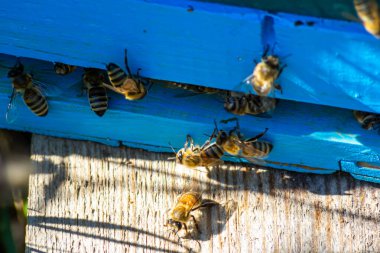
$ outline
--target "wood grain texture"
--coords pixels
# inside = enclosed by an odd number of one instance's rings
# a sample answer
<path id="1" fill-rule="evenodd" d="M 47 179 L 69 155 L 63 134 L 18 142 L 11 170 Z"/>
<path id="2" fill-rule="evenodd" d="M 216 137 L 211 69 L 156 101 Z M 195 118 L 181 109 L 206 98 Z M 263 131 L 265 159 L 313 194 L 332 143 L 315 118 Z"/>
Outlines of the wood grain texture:
<path id="1" fill-rule="evenodd" d="M 365 31 L 360 23 L 268 12 L 252 9 L 216 4 L 191 1 L 151 0 L 147 1 L 137 0 L 114 1 L 98 0 L 95 5 L 92 1 L 62 2 L 55 2 L 35 0 L 17 1 L 6 0 L 0 7 L 0 53 L 52 61 L 59 61 L 79 66 L 104 68 L 105 64 L 111 62 L 123 64 L 123 49 L 128 47 L 131 69 L 143 68 L 142 75 L 151 78 L 195 84 L 231 90 L 245 90 L 238 84 L 252 72 L 254 66 L 253 59 L 260 59 L 264 47 L 268 44 L 276 44 L 275 53 L 279 55 L 283 63 L 288 65 L 279 79 L 284 94 L 276 93 L 278 98 L 359 110 L 380 112 L 378 81 L 380 74 L 379 70 L 380 46 L 378 41 Z M 272 26 L 262 26 L 263 20 L 272 20 Z"/>
<path id="2" fill-rule="evenodd" d="M 37 168 L 30 178 L 28 223 L 26 240 L 27 252 L 186 252 L 190 251 L 211 252 L 380 252 L 380 225 L 378 200 L 380 196 L 378 185 L 356 181 L 346 174 L 320 175 L 300 174 L 263 168 L 246 168 L 229 164 L 208 173 L 182 168 L 167 160 L 168 155 L 127 148 L 114 148 L 90 142 L 65 140 L 56 138 L 34 135 L 32 142 L 32 156 Z M 192 240 L 184 240 L 178 245 L 177 238 L 164 229 L 167 210 L 172 207 L 178 194 L 189 189 L 202 191 L 204 198 L 213 199 L 222 204 L 196 213 L 202 234 L 198 235 L 193 231 L 201 246 Z"/>

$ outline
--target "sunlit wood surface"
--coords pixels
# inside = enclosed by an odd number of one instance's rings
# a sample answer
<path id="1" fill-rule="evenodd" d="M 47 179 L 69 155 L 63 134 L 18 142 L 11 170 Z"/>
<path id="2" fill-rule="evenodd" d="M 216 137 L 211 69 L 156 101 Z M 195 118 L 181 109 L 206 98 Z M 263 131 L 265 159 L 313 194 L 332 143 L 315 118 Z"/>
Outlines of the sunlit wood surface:
<path id="1" fill-rule="evenodd" d="M 32 142 L 32 158 L 35 162 L 36 170 L 30 177 L 28 222 L 26 240 L 27 252 L 215 252 L 380 252 L 379 185 L 354 180 L 348 174 L 318 175 L 295 173 L 271 169 L 226 165 L 209 173 L 205 169 L 191 170 L 176 166 L 175 162 L 166 160 L 173 154 L 162 154 L 127 148 L 116 148 L 85 141 L 77 141 L 34 135 Z M 204 198 L 218 201 L 220 205 L 194 212 L 200 226 L 201 235 L 197 233 L 190 222 L 191 235 L 197 240 L 185 239 L 180 240 L 163 226 L 167 217 L 167 211 L 172 208 L 178 195 L 185 190 L 202 190 Z"/>

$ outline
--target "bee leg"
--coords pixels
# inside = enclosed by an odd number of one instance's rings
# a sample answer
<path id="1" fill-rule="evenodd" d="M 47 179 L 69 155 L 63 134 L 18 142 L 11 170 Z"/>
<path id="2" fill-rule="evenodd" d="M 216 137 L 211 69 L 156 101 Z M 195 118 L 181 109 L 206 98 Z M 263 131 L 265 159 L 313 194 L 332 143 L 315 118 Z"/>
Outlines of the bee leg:
<path id="1" fill-rule="evenodd" d="M 195 215 L 191 215 L 192 218 L 195 226 L 197 230 L 198 233 L 201 234 L 201 232 L 198 225 L 196 220 L 194 216 Z"/>
<path id="2" fill-rule="evenodd" d="M 129 76 L 132 77 L 132 74 L 128 64 L 127 51 L 127 49 L 125 49 L 125 55 L 124 59 L 125 65 L 126 68 Z"/>
<path id="3" fill-rule="evenodd" d="M 283 93 L 282 88 L 279 84 L 274 84 L 275 89 L 279 90 L 281 94 Z"/>
<path id="4" fill-rule="evenodd" d="M 282 66 L 279 71 L 277 78 L 280 76 L 284 69 L 285 68 L 287 67 L 287 64 L 286 64 Z"/>
<path id="5" fill-rule="evenodd" d="M 190 142 L 190 145 L 191 149 L 194 145 L 193 144 L 193 140 L 191 136 L 191 135 L 188 134 L 186 138 L 186 141 L 184 145 L 185 150 L 188 146 L 189 144 Z"/>
<path id="6" fill-rule="evenodd" d="M 254 137 L 247 140 L 245 141 L 248 142 L 253 142 L 257 140 L 263 136 L 265 135 L 265 134 L 268 130 L 268 128 L 266 128 L 263 132 Z"/>
<path id="7" fill-rule="evenodd" d="M 200 149 L 203 150 L 206 146 L 210 144 L 211 140 L 216 136 L 218 130 L 216 129 L 218 128 L 215 128 L 212 134 L 208 140 L 202 145 Z"/>
<path id="8" fill-rule="evenodd" d="M 189 234 L 187 226 L 184 222 L 183 225 L 184 228 L 186 233 L 185 236 L 185 237 Z"/>
<path id="9" fill-rule="evenodd" d="M 270 48 L 269 44 L 268 43 L 265 47 L 262 57 L 263 58 L 265 58 L 266 57 L 268 53 Z"/>

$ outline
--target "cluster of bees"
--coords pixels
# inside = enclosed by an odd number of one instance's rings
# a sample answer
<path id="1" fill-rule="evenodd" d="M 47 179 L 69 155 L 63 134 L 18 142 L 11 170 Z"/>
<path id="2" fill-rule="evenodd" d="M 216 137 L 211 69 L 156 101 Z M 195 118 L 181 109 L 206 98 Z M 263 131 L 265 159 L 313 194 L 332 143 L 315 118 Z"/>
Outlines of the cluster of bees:
<path id="1" fill-rule="evenodd" d="M 202 146 L 194 145 L 193 140 L 189 134 L 183 148 L 176 153 L 176 159 L 177 163 L 193 168 L 199 166 L 210 167 L 222 164 L 224 162 L 220 159 L 225 152 L 231 155 L 242 157 L 257 164 L 257 159 L 266 157 L 272 149 L 272 145 L 267 142 L 258 141 L 266 132 L 268 129 L 254 137 L 246 140 L 242 138 L 238 122 L 236 118 L 232 118 L 237 122 L 236 127 L 227 133 L 224 129 L 219 131 L 215 122 L 215 127 L 214 131 L 210 137 Z M 258 96 L 251 94 L 237 94 L 229 93 L 226 99 L 224 106 L 227 111 L 239 115 L 251 114 L 255 115 L 264 113 L 274 110 L 277 103 L 276 99 L 267 96 L 275 89 L 282 91 L 281 86 L 274 82 L 279 77 L 285 66 L 280 67 L 279 58 L 273 55 L 267 56 L 268 48 L 264 52 L 260 63 L 257 63 L 252 74 L 246 80 L 252 87 Z M 199 230 L 195 217 L 190 212 L 216 203 L 202 202 L 200 193 L 192 192 L 188 192 L 183 194 L 177 199 L 177 203 L 171 212 L 166 225 L 172 228 L 176 233 L 184 227 L 188 234 L 186 223 L 192 218 L 196 228 Z M 376 0 L 354 0 L 355 8 L 366 30 L 373 35 L 378 38 L 380 37 L 380 13 Z M 369 130 L 380 130 L 380 114 L 358 111 L 353 111 L 354 116 L 363 128 Z M 207 93 L 216 92 L 218 90 L 207 88 L 202 88 L 193 92 Z M 215 138 L 214 142 L 211 141 Z"/>
<path id="2" fill-rule="evenodd" d="M 184 147 L 177 152 L 173 149 L 177 163 L 190 168 L 201 166 L 208 168 L 222 164 L 222 156 L 226 153 L 255 163 L 263 164 L 263 160 L 271 151 L 273 147 L 271 143 L 258 140 L 266 134 L 268 129 L 251 138 L 245 139 L 240 131 L 239 123 L 236 117 L 220 122 L 225 123 L 236 120 L 236 125 L 231 131 L 219 130 L 216 121 L 214 130 L 207 141 L 201 146 L 195 145 L 191 136 L 187 135 Z M 275 90 L 283 91 L 281 87 L 276 81 L 286 66 L 280 64 L 280 59 L 274 54 L 269 55 L 269 45 L 264 51 L 260 62 L 256 63 L 253 72 L 243 82 L 251 87 L 257 95 L 230 92 L 226 92 L 224 107 L 228 112 L 238 115 L 259 115 L 273 111 L 278 103 L 273 95 Z M 113 63 L 106 64 L 106 71 L 93 68 L 85 68 L 82 81 L 87 91 L 88 98 L 91 109 L 99 116 L 103 116 L 108 107 L 108 98 L 106 88 L 121 94 L 128 100 L 139 100 L 144 98 L 148 93 L 147 83 L 139 74 L 133 75 L 128 65 L 127 53 L 125 49 L 125 62 L 126 72 L 119 66 Z M 33 79 L 31 74 L 26 73 L 21 62 L 17 62 L 8 72 L 8 76 L 12 81 L 13 90 L 7 113 L 7 121 L 9 112 L 14 109 L 14 99 L 17 94 L 21 94 L 26 106 L 37 116 L 42 117 L 48 114 L 48 103 L 40 88 Z M 191 191 L 183 194 L 177 199 L 177 203 L 170 213 L 170 217 L 165 225 L 171 228 L 177 234 L 183 227 L 188 234 L 187 223 L 192 219 L 198 231 L 199 229 L 195 219 L 191 213 L 198 209 L 218 203 L 211 201 L 203 201 L 200 193 Z M 376 37 L 380 37 L 380 15 L 376 0 L 354 0 L 354 4 L 358 14 L 366 30 Z M 354 111 L 354 116 L 363 128 L 370 130 L 375 129 L 380 129 L 380 114 Z M 197 94 L 210 94 L 224 92 L 219 89 L 171 82 L 174 86 L 191 91 Z M 74 72 L 77 67 L 61 63 L 55 63 L 54 68 L 55 72 L 60 75 L 66 75 Z"/>
<path id="3" fill-rule="evenodd" d="M 125 64 L 127 73 L 115 63 L 110 63 L 106 65 L 106 71 L 94 68 L 85 68 L 82 77 L 82 81 L 86 89 L 89 102 L 91 109 L 99 116 L 103 116 L 108 108 L 108 98 L 106 88 L 110 89 L 124 96 L 128 100 L 138 100 L 143 98 L 147 93 L 147 85 L 139 75 L 139 70 L 136 75 L 132 75 L 131 71 L 128 65 L 127 52 L 125 50 Z M 25 72 L 23 65 L 18 58 L 17 63 L 8 71 L 8 76 L 12 81 L 13 90 L 6 114 L 7 121 L 11 123 L 14 119 L 12 118 L 13 112 L 16 108 L 15 101 L 16 95 L 21 95 L 25 104 L 35 116 L 43 117 L 48 114 L 48 106 L 47 99 L 43 93 L 44 88 L 44 84 L 37 80 L 33 79 L 32 75 Z M 54 63 L 54 72 L 59 75 L 66 75 L 75 71 L 77 67 L 61 63 Z"/>

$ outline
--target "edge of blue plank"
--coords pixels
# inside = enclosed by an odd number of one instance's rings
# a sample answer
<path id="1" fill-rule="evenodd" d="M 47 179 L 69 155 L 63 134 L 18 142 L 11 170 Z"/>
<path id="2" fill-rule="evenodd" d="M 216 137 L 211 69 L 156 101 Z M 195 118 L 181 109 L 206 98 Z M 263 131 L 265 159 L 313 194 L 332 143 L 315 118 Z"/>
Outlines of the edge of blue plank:
<path id="1" fill-rule="evenodd" d="M 200 2 L 159 0 L 149 1 L 129 0 L 118 2 L 100 0 L 94 3 L 87 0 L 73 3 L 28 0 L 21 3 L 9 1 L 6 5 L 0 6 L 0 52 L 51 61 L 61 61 L 79 66 L 104 68 L 104 64 L 110 62 L 123 64 L 123 48 L 129 48 L 131 69 L 143 68 L 142 75 L 151 78 L 195 84 L 231 90 L 246 90 L 238 84 L 253 71 L 253 59 L 260 59 L 264 44 L 276 44 L 275 51 L 288 66 L 279 80 L 283 88 L 283 94 L 276 93 L 276 97 L 291 100 L 368 111 L 380 112 L 378 81 L 380 76 L 380 43 L 374 38 L 358 23 L 279 13 L 272 13 L 253 9 Z M 273 19 L 272 31 L 263 30 L 262 21 L 269 17 Z M 295 26 L 293 22 L 301 20 L 304 25 Z"/>
<path id="2" fill-rule="evenodd" d="M 138 101 L 127 101 L 120 95 L 109 91 L 110 100 L 109 109 L 102 118 L 98 117 L 90 109 L 86 96 L 78 96 L 82 88 L 80 80 L 83 70 L 80 68 L 70 75 L 62 77 L 53 73 L 53 63 L 23 58 L 21 60 L 27 71 L 36 70 L 34 77 L 59 91 L 48 95 L 49 113 L 45 118 L 35 117 L 24 104 L 19 104 L 19 116 L 13 124 L 6 124 L 5 115 L 11 91 L 11 82 L 6 78 L 0 78 L 0 120 L 0 127 L 62 137 L 95 141 L 115 146 L 121 143 L 128 146 L 142 148 L 152 151 L 170 152 L 169 142 L 177 149 L 182 147 L 187 134 L 191 134 L 197 144 L 202 145 L 207 138 L 204 134 L 210 134 L 214 127 L 214 121 L 235 117 L 223 109 L 223 97 L 218 95 L 201 95 L 178 98 L 186 91 L 169 87 L 164 84 L 154 84 L 145 99 Z M 239 117 L 242 132 L 248 139 L 269 127 L 269 131 L 262 139 L 272 143 L 274 147 L 267 160 L 270 167 L 304 172 L 325 174 L 340 170 L 339 161 L 344 160 L 367 162 L 380 162 L 378 142 L 379 135 L 375 132 L 362 129 L 349 110 L 281 100 L 271 118 L 262 118 L 251 116 L 243 116 Z M 10 66 L 15 62 L 15 57 L 0 55 L 0 63 Z M 220 128 L 228 130 L 234 127 L 233 123 L 229 125 L 218 124 Z M 0 76 L 5 76 L 8 70 L 0 68 Z"/>

